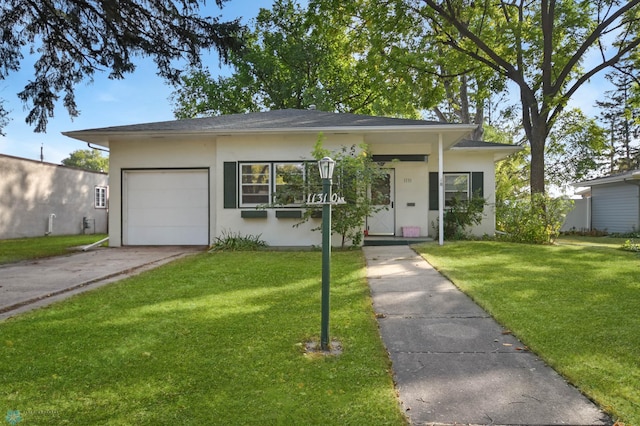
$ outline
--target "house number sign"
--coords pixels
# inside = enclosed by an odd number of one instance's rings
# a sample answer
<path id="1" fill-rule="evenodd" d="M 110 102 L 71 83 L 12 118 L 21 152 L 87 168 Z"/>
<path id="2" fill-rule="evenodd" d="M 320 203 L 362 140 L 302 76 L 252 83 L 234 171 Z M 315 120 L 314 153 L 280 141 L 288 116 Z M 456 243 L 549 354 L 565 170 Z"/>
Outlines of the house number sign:
<path id="1" fill-rule="evenodd" d="M 336 194 L 331 194 L 330 201 L 328 194 L 318 193 L 314 193 L 312 194 L 308 194 L 307 197 L 306 204 L 311 205 L 322 205 L 326 204 L 335 205 L 339 205 L 346 204 L 345 198 Z"/>

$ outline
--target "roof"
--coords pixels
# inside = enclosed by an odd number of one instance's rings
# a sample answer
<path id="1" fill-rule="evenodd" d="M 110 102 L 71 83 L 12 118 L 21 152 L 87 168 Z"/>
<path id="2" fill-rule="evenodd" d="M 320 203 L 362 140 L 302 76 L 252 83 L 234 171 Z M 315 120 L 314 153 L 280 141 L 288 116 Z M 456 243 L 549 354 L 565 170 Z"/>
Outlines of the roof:
<path id="1" fill-rule="evenodd" d="M 444 149 L 454 149 L 472 151 L 494 150 L 495 160 L 500 159 L 521 149 L 517 146 L 477 141 L 463 140 L 478 126 L 469 124 L 455 124 L 424 120 L 374 116 L 346 113 L 339 113 L 311 110 L 284 109 L 271 111 L 224 115 L 211 117 L 137 124 L 63 132 L 67 136 L 87 142 L 108 147 L 110 140 L 117 139 L 125 140 L 129 139 L 179 137 L 183 139 L 188 137 L 254 134 L 337 133 L 348 133 L 362 135 L 366 144 L 380 143 L 437 144 L 441 137 Z"/>
<path id="2" fill-rule="evenodd" d="M 107 127 L 65 132 L 64 135 L 87 142 L 109 147 L 109 139 L 152 138 L 176 136 L 185 137 L 254 134 L 331 133 L 350 133 L 368 136 L 371 143 L 388 141 L 390 137 L 378 135 L 394 133 L 393 140 L 405 143 L 421 143 L 437 141 L 438 134 L 442 134 L 445 147 L 449 147 L 469 134 L 477 126 L 468 124 L 454 124 L 423 120 L 383 117 L 344 113 L 337 113 L 314 110 L 304 110 L 286 109 L 242 114 L 235 114 L 201 118 Z M 402 133 L 402 138 L 396 137 Z"/>
<path id="3" fill-rule="evenodd" d="M 629 180 L 640 181 L 640 170 L 633 170 L 611 175 L 590 180 L 570 184 L 575 187 L 588 187 L 606 184 L 629 181 Z"/>
<path id="4" fill-rule="evenodd" d="M 481 141 L 475 140 L 463 139 L 450 148 L 451 151 L 481 152 L 494 152 L 494 161 L 498 161 L 503 159 L 510 155 L 523 149 L 521 146 L 515 145 L 492 142 Z"/>
<path id="5" fill-rule="evenodd" d="M 358 128 L 408 126 L 428 126 L 450 124 L 433 121 L 371 116 L 346 113 L 338 113 L 310 110 L 285 109 L 260 112 L 254 112 L 242 114 L 233 114 L 201 118 L 177 120 L 101 128 L 82 131 L 123 132 L 145 132 L 170 131 L 174 132 L 207 131 L 242 131 L 261 130 L 338 128 L 342 127 L 353 128 Z"/>

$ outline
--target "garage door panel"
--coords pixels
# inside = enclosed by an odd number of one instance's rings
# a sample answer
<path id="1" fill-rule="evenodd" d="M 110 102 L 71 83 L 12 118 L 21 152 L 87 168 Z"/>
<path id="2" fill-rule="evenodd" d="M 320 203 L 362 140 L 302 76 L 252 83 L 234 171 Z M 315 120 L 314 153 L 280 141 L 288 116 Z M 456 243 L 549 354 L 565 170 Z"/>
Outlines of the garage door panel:
<path id="1" fill-rule="evenodd" d="M 177 206 L 181 207 L 187 205 L 194 207 L 205 208 L 208 206 L 208 199 L 202 196 L 207 193 L 206 189 L 195 190 L 191 189 L 171 190 L 165 189 L 163 190 L 133 191 L 130 195 L 130 199 L 129 208 L 134 209 L 145 209 L 151 206 L 155 209 L 160 207 L 165 208 L 173 208 Z"/>
<path id="2" fill-rule="evenodd" d="M 192 210 L 172 208 L 164 208 L 163 214 L 157 214 L 157 209 L 130 209 L 130 215 L 129 226 L 155 226 L 159 227 L 163 226 L 172 227 L 191 226 L 191 224 L 206 223 L 207 219 L 206 212 Z"/>
<path id="3" fill-rule="evenodd" d="M 209 241 L 209 199 L 208 170 L 169 170 L 129 171 L 125 172 L 125 192 L 123 238 L 125 245 L 207 245 Z"/>
<path id="4" fill-rule="evenodd" d="M 204 243 L 194 244 L 189 241 L 200 240 L 202 236 L 201 228 L 177 227 L 151 227 L 137 227 L 132 233 L 131 238 L 135 241 L 153 241 L 150 243 L 141 245 L 207 245 Z M 175 239 L 175 234 L 180 234 L 184 242 Z"/>

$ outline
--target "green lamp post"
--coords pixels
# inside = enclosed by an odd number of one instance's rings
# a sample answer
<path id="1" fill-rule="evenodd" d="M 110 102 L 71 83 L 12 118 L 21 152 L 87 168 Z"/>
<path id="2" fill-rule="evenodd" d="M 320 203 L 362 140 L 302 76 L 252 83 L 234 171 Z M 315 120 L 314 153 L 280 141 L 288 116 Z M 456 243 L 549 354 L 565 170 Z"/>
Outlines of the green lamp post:
<path id="1" fill-rule="evenodd" d="M 331 201 L 332 197 L 331 190 L 333 170 L 336 162 L 327 156 L 318 161 L 319 170 L 322 181 L 322 191 L 323 195 L 322 200 L 322 247 L 323 251 L 322 260 L 322 292 L 321 301 L 322 305 L 321 312 L 321 350 L 325 351 L 329 350 L 329 305 L 331 246 Z"/>

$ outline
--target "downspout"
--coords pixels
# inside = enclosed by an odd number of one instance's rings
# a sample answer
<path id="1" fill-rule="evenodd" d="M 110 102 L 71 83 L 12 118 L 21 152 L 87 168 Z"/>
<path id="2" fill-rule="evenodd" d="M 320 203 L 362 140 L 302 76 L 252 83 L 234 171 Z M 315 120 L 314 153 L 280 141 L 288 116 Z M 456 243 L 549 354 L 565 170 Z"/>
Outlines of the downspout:
<path id="1" fill-rule="evenodd" d="M 53 220 L 56 216 L 56 215 L 52 213 L 49 215 L 48 222 L 47 232 L 45 232 L 45 236 L 52 234 L 53 230 Z"/>
<path id="2" fill-rule="evenodd" d="M 444 190 L 443 169 L 444 165 L 443 156 L 443 137 L 442 133 L 439 133 L 438 138 L 438 195 L 439 203 L 438 201 L 439 210 L 438 208 L 439 226 L 439 244 L 441 247 L 444 243 Z"/>

